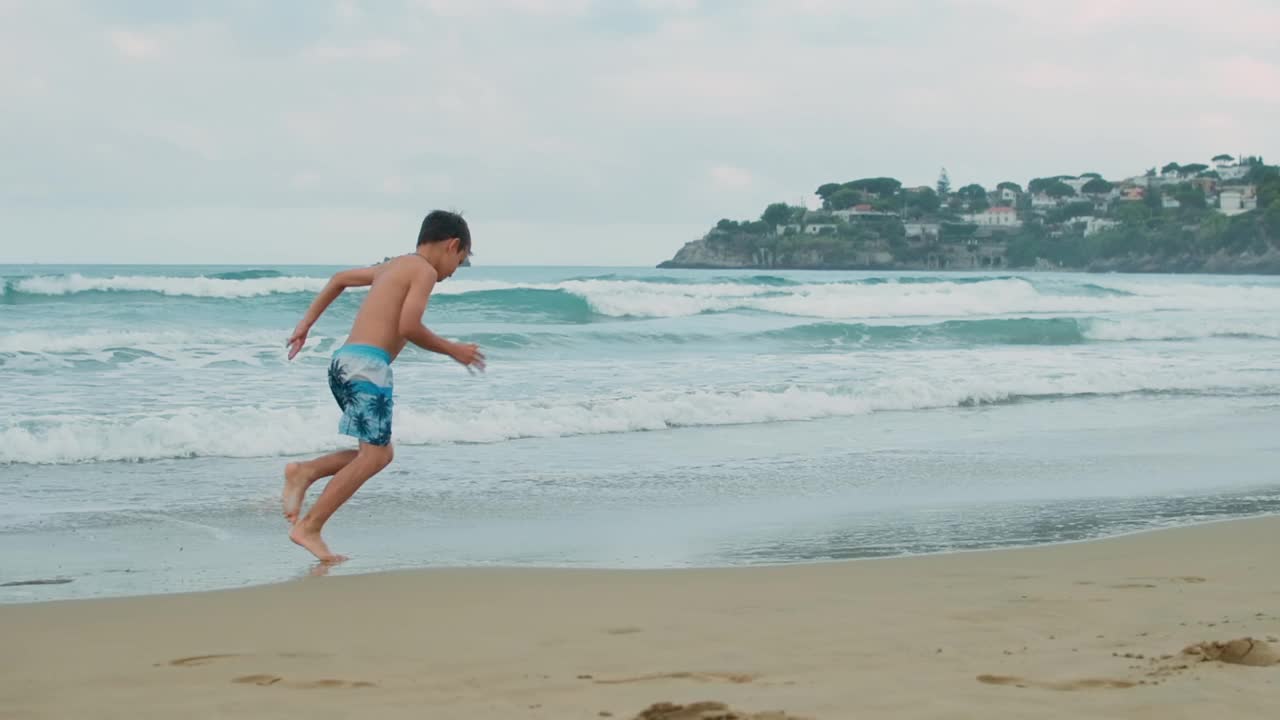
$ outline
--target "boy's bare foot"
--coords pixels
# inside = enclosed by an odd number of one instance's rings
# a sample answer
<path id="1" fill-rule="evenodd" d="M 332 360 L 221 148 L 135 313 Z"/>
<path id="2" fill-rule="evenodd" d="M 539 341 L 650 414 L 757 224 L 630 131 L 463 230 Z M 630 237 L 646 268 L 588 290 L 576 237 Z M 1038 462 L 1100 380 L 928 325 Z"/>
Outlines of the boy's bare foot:
<path id="1" fill-rule="evenodd" d="M 295 523 L 289 534 L 291 541 L 309 551 L 322 563 L 330 565 L 337 564 L 348 559 L 344 556 L 334 554 L 329 549 L 319 533 L 306 527 L 301 523 Z"/>
<path id="2" fill-rule="evenodd" d="M 296 524 L 306 491 L 310 484 L 304 463 L 288 463 L 284 471 L 285 479 L 282 494 L 283 515 L 290 524 Z"/>

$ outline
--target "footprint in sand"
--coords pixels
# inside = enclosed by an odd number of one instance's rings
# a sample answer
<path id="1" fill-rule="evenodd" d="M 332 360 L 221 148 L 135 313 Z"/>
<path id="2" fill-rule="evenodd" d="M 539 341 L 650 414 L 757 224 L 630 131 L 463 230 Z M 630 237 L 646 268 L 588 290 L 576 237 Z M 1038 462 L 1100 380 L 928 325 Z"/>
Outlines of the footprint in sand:
<path id="1" fill-rule="evenodd" d="M 236 677 L 230 682 L 238 684 L 250 684 L 264 687 L 277 685 L 297 689 L 346 689 L 369 688 L 378 687 L 375 683 L 364 681 L 350 681 L 335 679 L 324 679 L 312 681 L 303 681 L 287 682 L 280 676 L 261 674 Z"/>
<path id="2" fill-rule="evenodd" d="M 685 705 L 664 702 L 653 705 L 635 716 L 634 720 L 807 720 L 781 711 L 751 713 L 737 711 L 720 702 L 701 702 Z"/>
<path id="3" fill-rule="evenodd" d="M 323 679 L 311 681 L 286 681 L 281 676 L 272 674 L 251 674 L 232 678 L 231 683 L 263 686 L 278 686 L 299 689 L 348 689 L 377 687 L 376 683 L 365 681 L 352 681 L 336 679 Z M 225 653 L 200 655 L 179 658 L 168 661 L 167 665 L 174 667 L 191 668 L 210 664 L 222 660 L 252 657 L 244 654 Z M 276 658 L 293 659 L 311 657 L 323 657 L 323 654 L 288 652 L 271 655 Z M 156 667 L 163 665 L 157 662 Z"/>
<path id="4" fill-rule="evenodd" d="M 749 674 L 708 672 L 673 672 L 669 673 L 656 673 L 626 678 L 608 679 L 593 679 L 596 684 L 624 684 L 662 680 L 679 679 L 685 679 L 703 682 L 725 682 L 735 684 L 746 684 L 754 682 L 758 677 Z"/>
<path id="5" fill-rule="evenodd" d="M 200 655 L 180 658 L 168 661 L 168 665 L 176 667 L 193 667 L 208 664 L 216 660 L 241 657 L 241 654 L 210 654 L 208 655 Z"/>
<path id="6" fill-rule="evenodd" d="M 1063 691 L 1069 691 L 1093 689 L 1118 689 L 1131 688 L 1139 684 L 1131 681 L 1101 678 L 1087 678 L 1069 681 L 1061 681 L 1057 682 L 1028 680 L 1020 677 L 984 674 L 976 677 L 978 681 L 986 684 L 1001 685 L 1009 685 L 1021 688 L 1033 688 Z"/>
<path id="7" fill-rule="evenodd" d="M 171 660 L 166 663 L 155 663 L 157 667 L 163 664 L 176 667 L 194 667 L 209 664 L 219 660 L 247 657 L 251 656 L 240 653 L 222 653 L 220 654 L 210 654 L 184 657 Z M 292 652 L 271 653 L 272 657 L 291 659 L 325 657 L 324 653 Z"/>

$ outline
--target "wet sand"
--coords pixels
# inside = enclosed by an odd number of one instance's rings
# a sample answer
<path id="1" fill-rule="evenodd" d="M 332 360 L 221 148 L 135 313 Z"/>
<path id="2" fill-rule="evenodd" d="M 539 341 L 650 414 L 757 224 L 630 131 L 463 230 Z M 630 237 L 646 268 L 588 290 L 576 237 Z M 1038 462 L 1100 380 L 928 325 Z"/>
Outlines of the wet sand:
<path id="1" fill-rule="evenodd" d="M 206 593 L 0 606 L 0 717 L 13 720 L 67 718 L 597 718 L 692 720 L 704 718 L 1139 718 L 1270 717 L 1280 701 L 1280 565 L 1280 517 L 1224 522 L 1090 542 L 1037 548 L 783 567 L 659 571 L 437 570 L 307 579 L 279 585 Z"/>

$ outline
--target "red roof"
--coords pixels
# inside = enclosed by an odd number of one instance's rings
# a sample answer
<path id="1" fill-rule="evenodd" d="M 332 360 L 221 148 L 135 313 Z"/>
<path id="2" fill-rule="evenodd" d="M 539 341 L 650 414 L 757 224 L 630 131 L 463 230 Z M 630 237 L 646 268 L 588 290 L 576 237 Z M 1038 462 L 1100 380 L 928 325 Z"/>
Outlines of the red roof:
<path id="1" fill-rule="evenodd" d="M 863 212 L 871 211 L 874 207 L 870 204 L 859 204 L 852 208 L 856 211 Z"/>
<path id="2" fill-rule="evenodd" d="M 994 207 L 989 209 L 988 212 L 993 213 L 1011 213 L 1015 212 L 1015 209 L 1011 207 Z"/>

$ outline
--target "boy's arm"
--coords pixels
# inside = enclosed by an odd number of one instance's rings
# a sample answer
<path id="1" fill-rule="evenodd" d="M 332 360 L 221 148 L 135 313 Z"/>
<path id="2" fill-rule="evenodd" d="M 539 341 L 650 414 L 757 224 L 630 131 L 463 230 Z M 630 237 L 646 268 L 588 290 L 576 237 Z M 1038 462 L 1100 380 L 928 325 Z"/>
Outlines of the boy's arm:
<path id="1" fill-rule="evenodd" d="M 298 353 L 305 342 L 308 332 L 328 306 L 348 287 L 369 286 L 373 281 L 376 270 L 372 266 L 341 271 L 333 275 L 313 301 L 293 332 L 287 343 L 289 350 L 288 359 L 292 360 Z"/>
<path id="2" fill-rule="evenodd" d="M 474 366 L 483 371 L 485 358 L 476 345 L 457 343 L 441 337 L 426 328 L 422 321 L 422 317 L 425 312 L 429 296 L 436 282 L 435 273 L 429 269 L 415 274 L 402 307 L 399 322 L 399 330 L 402 337 L 423 349 L 441 354 L 448 355 L 469 368 Z"/>

